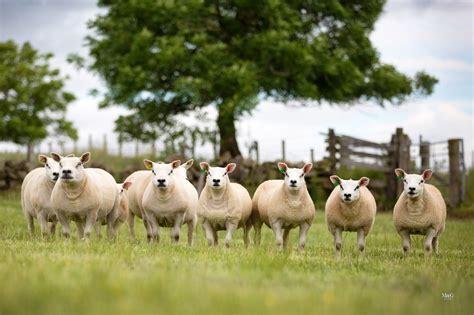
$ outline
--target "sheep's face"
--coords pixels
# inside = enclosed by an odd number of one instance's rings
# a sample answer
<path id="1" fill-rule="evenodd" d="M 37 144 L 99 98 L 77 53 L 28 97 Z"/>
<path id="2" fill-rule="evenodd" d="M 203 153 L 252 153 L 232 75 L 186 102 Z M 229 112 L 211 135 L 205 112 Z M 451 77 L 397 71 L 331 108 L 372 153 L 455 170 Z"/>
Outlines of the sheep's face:
<path id="1" fill-rule="evenodd" d="M 280 172 L 285 175 L 284 181 L 289 190 L 298 190 L 305 185 L 305 181 L 304 177 L 310 172 L 312 168 L 312 164 L 310 163 L 305 164 L 303 168 L 289 168 L 284 162 L 280 162 L 277 164 Z"/>
<path id="2" fill-rule="evenodd" d="M 432 175 L 432 170 L 428 169 L 424 171 L 421 175 L 415 174 L 408 174 L 402 169 L 395 169 L 395 173 L 399 179 L 403 180 L 404 188 L 404 194 L 409 198 L 416 198 L 422 195 L 424 190 L 424 185 L 425 181 L 430 179 Z"/>
<path id="3" fill-rule="evenodd" d="M 168 164 L 161 162 L 155 163 L 149 160 L 144 160 L 144 164 L 146 168 L 152 171 L 153 177 L 152 181 L 155 186 L 160 189 L 165 189 L 169 187 L 174 185 L 175 178 L 174 173 L 175 169 L 179 167 L 181 163 L 181 160 L 176 160 Z"/>
<path id="4" fill-rule="evenodd" d="M 351 203 L 359 200 L 360 196 L 360 187 L 367 186 L 370 180 L 366 177 L 363 177 L 358 180 L 354 180 L 350 179 L 348 180 L 344 180 L 340 178 L 336 175 L 332 175 L 330 178 L 331 182 L 335 185 L 339 185 L 340 189 L 339 190 L 339 196 L 341 200 L 345 203 Z"/>
<path id="5" fill-rule="evenodd" d="M 39 155 L 38 159 L 44 166 L 45 171 L 47 176 L 52 182 L 56 182 L 59 177 L 59 173 L 60 171 L 59 163 L 52 159 L 44 155 Z"/>
<path id="6" fill-rule="evenodd" d="M 120 196 L 123 196 L 131 185 L 132 185 L 132 182 L 128 181 L 125 181 L 127 182 L 117 184 L 117 189 Z"/>
<path id="7" fill-rule="evenodd" d="M 55 153 L 51 153 L 53 159 L 59 163 L 59 179 L 64 182 L 79 182 L 83 180 L 84 176 L 84 169 L 83 165 L 89 161 L 91 153 L 87 152 L 87 153 L 82 154 L 80 158 L 69 155 L 65 157 L 60 156 L 60 155 Z"/>
<path id="8" fill-rule="evenodd" d="M 228 175 L 234 171 L 236 167 L 236 163 L 230 163 L 225 167 L 210 167 L 207 162 L 200 162 L 200 168 L 206 172 L 206 182 L 208 186 L 212 189 L 218 190 L 225 188 L 228 183 L 229 183 L 229 179 Z"/>

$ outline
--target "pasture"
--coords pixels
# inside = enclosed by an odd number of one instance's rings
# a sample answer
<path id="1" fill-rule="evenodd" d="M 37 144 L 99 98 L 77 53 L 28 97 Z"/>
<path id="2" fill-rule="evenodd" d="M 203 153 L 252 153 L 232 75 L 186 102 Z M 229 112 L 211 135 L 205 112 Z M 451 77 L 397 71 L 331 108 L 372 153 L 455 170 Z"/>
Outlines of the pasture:
<path id="1" fill-rule="evenodd" d="M 88 243 L 74 238 L 66 242 L 57 234 L 55 239 L 46 241 L 41 240 L 37 223 L 35 239 L 29 238 L 20 206 L 19 192 L 10 191 L 0 194 L 0 314 L 128 314 L 132 313 L 149 314 L 308 314 L 473 314 L 474 310 L 474 221 L 448 219 L 447 226 L 440 242 L 440 256 L 427 258 L 423 256 L 422 237 L 414 237 L 413 250 L 408 258 L 403 257 L 399 238 L 392 225 L 390 213 L 378 213 L 373 231 L 368 237 L 365 258 L 359 258 L 355 244 L 356 234 L 343 234 L 342 259 L 336 259 L 333 252 L 332 239 L 325 226 L 323 208 L 318 206 L 314 224 L 310 230 L 305 253 L 296 252 L 297 231 L 291 233 L 290 249 L 282 252 L 275 250 L 273 234 L 266 227 L 263 231 L 262 247 L 244 248 L 241 230 L 236 231 L 232 247 L 228 250 L 223 247 L 221 234 L 219 247 L 208 248 L 200 225 L 195 246 L 191 248 L 185 245 L 183 228 L 179 245 L 171 245 L 168 235 L 169 229 L 162 229 L 163 236 L 160 245 L 146 243 L 141 222 L 135 223 L 139 240 L 132 242 L 127 239 L 127 228 L 122 225 L 118 241 L 113 242 L 93 237 Z"/>

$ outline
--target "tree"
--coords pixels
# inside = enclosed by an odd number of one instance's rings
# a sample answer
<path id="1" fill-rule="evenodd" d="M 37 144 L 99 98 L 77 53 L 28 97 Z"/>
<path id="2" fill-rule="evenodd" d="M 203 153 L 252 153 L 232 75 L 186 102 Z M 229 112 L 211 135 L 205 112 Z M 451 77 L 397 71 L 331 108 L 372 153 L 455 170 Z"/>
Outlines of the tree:
<path id="1" fill-rule="evenodd" d="M 230 152 L 233 157 L 241 154 L 236 141 L 235 122 L 245 113 L 251 113 L 261 99 L 268 98 L 285 102 L 296 99 L 302 104 L 327 102 L 333 104 L 355 105 L 365 101 L 374 101 L 383 107 L 387 103 L 398 105 L 414 95 L 423 96 L 431 93 L 437 80 L 421 71 L 412 78 L 397 71 L 393 66 L 382 63 L 376 50 L 370 42 L 369 35 L 383 9 L 384 0 L 354 1 L 278 1 L 248 0 L 118 1 L 100 0 L 99 5 L 106 12 L 88 23 L 94 34 L 86 38 L 93 61 L 89 67 L 103 77 L 108 87 L 100 106 L 121 105 L 131 110 L 137 122 L 163 124 L 172 116 L 208 106 L 215 106 L 218 111 L 217 124 L 220 136 L 220 153 Z"/>
<path id="2" fill-rule="evenodd" d="M 63 90 L 64 80 L 60 75 L 59 70 L 50 68 L 48 61 L 52 58 L 52 54 L 41 54 L 27 42 L 20 47 L 14 42 L 10 40 L 5 42 L 0 42 L 0 141 L 8 141 L 27 146 L 27 161 L 31 160 L 33 147 L 35 143 L 51 135 L 67 137 L 77 139 L 77 133 L 71 122 L 65 119 L 65 115 L 68 104 L 75 99 L 74 95 Z"/>

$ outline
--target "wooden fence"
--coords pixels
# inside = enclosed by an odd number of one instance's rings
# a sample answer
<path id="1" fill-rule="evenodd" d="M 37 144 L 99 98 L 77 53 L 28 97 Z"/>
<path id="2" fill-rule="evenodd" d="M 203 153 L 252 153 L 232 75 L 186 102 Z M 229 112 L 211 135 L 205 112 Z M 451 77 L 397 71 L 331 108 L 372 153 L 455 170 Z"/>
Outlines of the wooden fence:
<path id="1" fill-rule="evenodd" d="M 404 132 L 402 128 L 397 128 L 391 138 L 390 142 L 384 143 L 378 143 L 343 135 L 337 135 L 333 129 L 329 129 L 326 135 L 327 149 L 327 159 L 330 164 L 331 173 L 336 173 L 339 168 L 344 167 L 350 169 L 359 168 L 383 171 L 385 175 L 385 181 L 373 183 L 375 187 L 384 190 L 387 199 L 394 201 L 404 188 L 398 182 L 394 174 L 394 168 L 402 168 L 408 172 L 420 172 L 424 169 L 431 168 L 432 157 L 431 152 L 432 145 L 447 144 L 448 149 L 449 169 L 445 177 L 435 172 L 436 184 L 448 186 L 448 204 L 454 208 L 464 201 L 466 168 L 465 170 L 463 139 L 452 139 L 431 143 L 420 138 L 419 149 L 419 156 L 411 156 L 412 141 Z M 420 158 L 420 168 L 416 167 L 416 158 Z"/>

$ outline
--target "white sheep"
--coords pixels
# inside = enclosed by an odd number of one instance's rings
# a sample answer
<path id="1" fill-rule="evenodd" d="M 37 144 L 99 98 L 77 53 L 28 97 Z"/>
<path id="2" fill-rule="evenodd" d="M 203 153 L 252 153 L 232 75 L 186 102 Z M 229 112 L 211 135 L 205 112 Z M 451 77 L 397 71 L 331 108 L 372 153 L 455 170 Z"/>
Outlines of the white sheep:
<path id="1" fill-rule="evenodd" d="M 152 171 L 137 171 L 130 175 L 126 180 L 134 183 L 132 187 L 127 191 L 127 196 L 129 201 L 130 215 L 130 222 L 134 220 L 133 216 L 137 216 L 143 219 L 147 232 L 148 241 L 154 240 L 159 241 L 159 231 L 160 227 L 172 227 L 171 232 L 171 238 L 173 242 L 178 242 L 181 225 L 188 224 L 188 244 L 192 246 L 194 229 L 197 223 L 197 214 L 196 210 L 198 201 L 198 193 L 192 184 L 184 177 L 180 174 L 175 173 L 181 162 L 177 160 L 167 164 L 161 162 L 155 163 L 149 160 L 144 160 L 145 167 Z M 133 230 L 133 222 L 130 229 Z"/>
<path id="2" fill-rule="evenodd" d="M 21 189 L 21 202 L 23 213 L 27 221 L 28 229 L 31 237 L 34 233 L 34 225 L 33 220 L 35 217 L 39 221 L 42 236 L 45 237 L 50 234 L 54 235 L 57 222 L 57 218 L 51 206 L 50 199 L 52 191 L 59 175 L 59 163 L 44 155 L 39 155 L 39 160 L 44 166 L 33 170 L 27 174 L 23 181 Z M 48 222 L 52 223 L 48 229 Z"/>
<path id="3" fill-rule="evenodd" d="M 114 230 L 117 231 L 121 224 L 127 222 L 129 229 L 129 234 L 131 237 L 131 233 L 129 221 L 129 204 L 126 192 L 133 183 L 126 181 L 123 183 L 117 183 L 117 189 L 119 196 L 119 206 L 118 210 L 116 214 L 116 218 L 112 220 L 114 223 Z M 108 221 L 104 218 L 101 222 L 97 222 L 95 226 L 97 236 L 101 238 L 101 225 L 106 225 Z"/>
<path id="4" fill-rule="evenodd" d="M 421 175 L 415 174 L 407 174 L 403 169 L 397 168 L 394 173 L 403 180 L 404 190 L 400 196 L 393 210 L 393 219 L 395 227 L 401 238 L 404 253 L 408 254 L 411 244 L 410 234 L 416 234 L 425 235 L 424 247 L 425 251 L 425 255 L 430 255 L 432 250 L 438 255 L 438 249 L 439 237 L 445 228 L 446 214 L 446 205 L 443 196 L 435 186 L 424 183 L 432 177 L 432 170 L 428 169 L 424 171 Z"/>
<path id="5" fill-rule="evenodd" d="M 64 237 L 69 238 L 70 232 L 69 221 L 72 220 L 76 222 L 78 229 L 78 237 L 88 239 L 96 222 L 107 221 L 108 231 L 110 237 L 115 237 L 114 221 L 117 216 L 119 201 L 119 196 L 116 185 L 115 179 L 107 172 L 101 169 L 95 168 L 88 168 L 86 169 L 82 166 L 90 160 L 91 155 L 88 151 L 87 153 L 82 154 L 80 158 L 74 157 L 63 157 L 55 153 L 51 154 L 53 159 L 58 162 L 60 167 L 59 178 L 53 189 L 51 196 L 51 204 L 57 215 L 62 227 L 62 233 Z"/>
<path id="6" fill-rule="evenodd" d="M 250 217 L 252 205 L 250 196 L 247 190 L 241 185 L 237 183 L 231 183 L 228 175 L 234 171 L 236 167 L 236 163 L 229 163 L 225 168 L 221 167 L 212 167 L 206 162 L 200 162 L 201 169 L 206 172 L 206 184 L 201 193 L 199 200 L 199 214 L 203 219 L 203 226 L 209 246 L 218 245 L 217 231 L 226 230 L 225 246 L 229 248 L 233 232 L 238 228 L 242 227 L 244 230 L 244 243 L 248 246 L 249 240 L 249 231 L 251 227 Z"/>
<path id="7" fill-rule="evenodd" d="M 368 177 L 363 177 L 358 180 L 344 180 L 333 174 L 330 178 L 331 182 L 336 185 L 329 197 L 326 203 L 325 210 L 326 222 L 329 232 L 333 235 L 334 239 L 336 254 L 340 255 L 342 244 L 342 231 L 357 232 L 357 243 L 360 252 L 363 253 L 365 249 L 365 239 L 371 230 L 375 221 L 376 209 L 376 203 L 373 196 L 367 187 L 370 181 Z"/>
<path id="8" fill-rule="evenodd" d="M 289 168 L 285 163 L 279 162 L 278 167 L 281 173 L 285 175 L 285 180 L 268 180 L 259 185 L 254 195 L 252 202 L 253 206 L 252 217 L 253 225 L 255 229 L 255 243 L 259 246 L 261 237 L 261 226 L 264 223 L 273 230 L 276 238 L 276 244 L 280 249 L 287 246 L 289 234 L 290 230 L 299 226 L 299 250 L 304 249 L 308 231 L 313 221 L 315 213 L 315 206 L 307 190 L 304 178 L 312 169 L 312 163 L 305 164 L 303 168 Z"/>

